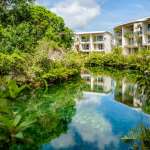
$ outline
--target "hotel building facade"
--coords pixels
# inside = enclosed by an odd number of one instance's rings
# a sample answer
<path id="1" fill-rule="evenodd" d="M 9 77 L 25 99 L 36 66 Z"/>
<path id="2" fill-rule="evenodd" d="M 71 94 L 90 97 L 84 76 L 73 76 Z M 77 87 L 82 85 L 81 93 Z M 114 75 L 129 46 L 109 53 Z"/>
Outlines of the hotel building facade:
<path id="1" fill-rule="evenodd" d="M 75 39 L 74 48 L 79 51 L 84 52 L 102 52 L 107 53 L 111 52 L 112 48 L 112 39 L 113 37 L 111 33 L 110 32 L 102 31 L 98 31 L 94 32 L 81 32 L 75 33 Z"/>
<path id="2" fill-rule="evenodd" d="M 144 18 L 142 19 L 141 19 L 129 22 L 118 26 L 114 28 L 114 32 L 115 44 L 113 45 L 118 46 L 119 46 L 123 48 L 123 54 L 126 55 L 132 54 L 144 48 L 145 49 L 149 49 L 150 47 L 150 18 Z"/>

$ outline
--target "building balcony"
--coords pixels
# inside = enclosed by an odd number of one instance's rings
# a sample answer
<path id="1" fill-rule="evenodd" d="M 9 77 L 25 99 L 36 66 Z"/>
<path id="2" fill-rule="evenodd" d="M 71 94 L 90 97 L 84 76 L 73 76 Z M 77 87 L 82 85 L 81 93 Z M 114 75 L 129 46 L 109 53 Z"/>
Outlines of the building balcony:
<path id="1" fill-rule="evenodd" d="M 122 36 L 115 36 L 115 39 L 119 40 L 122 39 Z"/>
<path id="2" fill-rule="evenodd" d="M 143 32 L 141 31 L 137 31 L 133 33 L 136 35 L 141 36 L 143 35 Z"/>
<path id="3" fill-rule="evenodd" d="M 115 36 L 119 38 L 122 38 L 122 33 L 115 33 Z"/>
<path id="4" fill-rule="evenodd" d="M 80 43 L 90 43 L 90 40 L 81 40 Z"/>
<path id="5" fill-rule="evenodd" d="M 146 35 L 150 35 L 150 29 L 146 31 Z"/>
<path id="6" fill-rule="evenodd" d="M 133 43 L 135 44 L 133 44 L 129 43 L 131 44 L 126 44 L 125 47 L 128 48 L 137 48 L 138 47 L 137 44 Z"/>
<path id="7" fill-rule="evenodd" d="M 105 52 L 105 50 L 103 49 L 94 49 L 93 52 Z"/>
<path id="8" fill-rule="evenodd" d="M 147 44 L 149 47 L 150 43 L 150 40 L 146 40 L 147 41 L 143 44 L 146 46 Z"/>
<path id="9" fill-rule="evenodd" d="M 96 40 L 94 41 L 92 42 L 94 43 L 104 43 L 104 40 Z"/>
<path id="10" fill-rule="evenodd" d="M 91 52 L 91 50 L 89 49 L 80 49 L 81 52 Z"/>
<path id="11" fill-rule="evenodd" d="M 134 36 L 134 32 L 126 32 L 124 35 L 125 38 L 130 39 L 128 38 L 133 38 Z"/>

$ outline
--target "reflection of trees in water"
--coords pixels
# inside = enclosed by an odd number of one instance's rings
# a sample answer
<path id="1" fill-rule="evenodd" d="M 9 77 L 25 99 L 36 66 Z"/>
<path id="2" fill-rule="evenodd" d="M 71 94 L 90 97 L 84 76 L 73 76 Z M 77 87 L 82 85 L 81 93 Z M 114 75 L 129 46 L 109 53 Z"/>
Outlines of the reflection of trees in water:
<path id="1" fill-rule="evenodd" d="M 115 94 L 114 93 L 115 97 L 116 100 L 121 102 L 130 106 L 133 106 L 134 102 L 133 103 L 134 99 L 134 90 L 135 84 L 129 82 L 125 79 L 121 79 L 123 80 L 116 81 Z"/>
<path id="2" fill-rule="evenodd" d="M 114 93 L 115 99 L 115 100 L 120 101 L 122 101 L 122 82 L 120 81 L 116 81 L 116 85 Z"/>
<path id="3" fill-rule="evenodd" d="M 128 80 L 124 78 L 125 79 L 121 79 L 117 81 L 116 80 L 115 95 L 114 93 L 115 97 L 116 100 L 121 102 L 130 106 L 139 107 L 143 107 L 144 111 L 145 110 L 147 110 L 146 112 L 147 112 L 150 105 L 149 101 L 150 95 L 150 89 L 149 85 L 150 85 L 149 79 L 142 76 L 143 77 L 138 78 L 136 83 L 132 83 L 128 82 Z M 146 109 L 144 109 L 144 108 L 148 108 Z M 149 112 L 150 114 L 150 111 Z"/>
<path id="4" fill-rule="evenodd" d="M 87 72 L 89 72 L 95 76 L 108 76 L 110 77 L 115 81 L 114 94 L 116 100 L 121 102 L 130 106 L 138 107 L 142 108 L 145 112 L 150 113 L 150 75 L 145 73 L 145 75 L 144 75 L 139 74 L 139 72 L 125 71 L 121 71 L 109 68 L 103 68 L 91 67 L 93 68 L 88 68 L 90 71 L 85 70 L 87 75 Z"/>
<path id="5" fill-rule="evenodd" d="M 144 76 L 140 76 L 137 81 L 138 81 L 137 84 L 138 84 L 137 89 L 137 96 L 140 97 L 141 101 L 144 103 L 143 108 L 144 111 L 148 113 L 150 113 L 150 74 L 145 74 Z"/>
<path id="6" fill-rule="evenodd" d="M 69 122 L 71 121 L 72 117 L 75 113 L 75 103 L 74 99 L 81 94 L 80 89 L 80 83 L 76 81 L 67 84 L 63 84 L 49 88 L 48 92 L 46 94 L 43 89 L 33 90 L 27 91 L 28 95 L 22 94 L 22 96 L 17 99 L 13 101 L 4 98 L 0 98 L 0 149 L 30 149 L 30 150 L 34 149 L 38 150 L 41 144 L 50 142 L 54 138 L 58 137 L 62 133 L 67 131 L 67 127 Z"/>

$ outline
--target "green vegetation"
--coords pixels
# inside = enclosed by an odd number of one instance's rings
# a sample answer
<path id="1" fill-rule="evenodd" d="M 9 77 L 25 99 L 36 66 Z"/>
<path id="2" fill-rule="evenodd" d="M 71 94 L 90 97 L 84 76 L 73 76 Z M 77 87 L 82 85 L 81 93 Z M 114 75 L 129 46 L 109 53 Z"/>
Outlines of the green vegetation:
<path id="1" fill-rule="evenodd" d="M 123 137 L 122 136 L 122 140 L 126 143 L 132 143 L 133 145 L 133 149 L 149 150 L 150 148 L 150 128 L 145 126 L 145 124 L 144 126 L 143 124 L 131 130 L 128 134 Z M 141 144 L 140 148 L 136 143 L 137 141 L 141 143 Z"/>
<path id="2" fill-rule="evenodd" d="M 71 80 L 67 83 L 63 83 L 50 87 L 46 90 L 41 88 L 31 89 L 24 89 L 21 93 L 23 94 L 18 95 L 15 100 L 10 97 L 0 97 L 0 149 L 8 149 L 12 150 L 27 149 L 31 149 L 35 150 L 40 149 L 41 144 L 45 143 L 49 143 L 50 141 L 58 136 L 62 133 L 66 132 L 68 124 L 71 120 L 71 119 L 75 112 L 75 103 L 74 99 L 81 96 L 81 84 L 80 79 L 76 78 L 73 80 Z M 11 86 L 6 83 L 7 81 L 3 80 L 3 83 L 1 80 L 1 85 L 0 90 L 6 89 L 3 86 L 7 87 Z M 10 80 L 9 82 L 15 82 Z"/>
<path id="3" fill-rule="evenodd" d="M 57 79 L 65 79 L 73 75 L 78 73 L 80 69 L 80 63 L 76 63 L 77 61 L 72 59 L 73 55 L 69 52 L 71 48 L 73 40 L 73 32 L 69 28 L 65 26 L 63 19 L 45 8 L 34 4 L 34 1 L 22 0 L 21 1 L 17 0 L 7 1 L 0 1 L 1 18 L 0 16 L 0 74 L 4 76 L 5 75 L 12 75 L 13 80 L 18 80 L 18 76 L 24 77 L 24 82 L 32 82 L 45 79 L 50 81 L 54 81 Z"/>
<path id="4" fill-rule="evenodd" d="M 115 98 L 121 101 L 121 84 L 120 80 L 125 77 L 131 82 L 137 82 L 136 97 L 144 101 L 143 108 L 145 112 L 150 113 L 150 92 L 149 88 L 150 82 L 149 78 L 150 72 L 150 51 L 142 51 L 134 55 L 127 56 L 123 56 L 121 48 L 115 48 L 112 53 L 108 54 L 101 53 L 81 54 L 72 51 L 71 49 L 73 42 L 73 31 L 65 26 L 64 20 L 60 17 L 43 7 L 35 5 L 34 0 L 1 0 L 0 3 L 0 81 L 0 149 L 8 149 L 12 150 L 27 149 L 40 149 L 41 144 L 50 142 L 53 139 L 57 137 L 62 133 L 67 131 L 67 127 L 72 118 L 75 113 L 75 101 L 74 99 L 82 95 L 81 90 L 81 84 L 80 80 L 75 78 L 78 76 L 82 67 L 86 67 L 96 74 L 100 72 L 103 74 L 110 76 L 117 81 Z M 127 98 L 131 100 L 133 95 L 130 92 L 132 88 L 130 85 L 125 94 Z M 93 91 L 97 92 L 104 91 L 103 86 L 94 86 Z M 131 72 L 129 75 L 130 70 L 138 71 L 138 76 Z M 91 87 L 88 85 L 83 86 L 87 90 Z M 71 76 L 75 79 L 74 81 L 70 80 Z M 123 70 L 126 69 L 127 71 L 120 72 L 119 70 Z M 83 40 L 87 40 L 87 37 L 83 37 Z M 52 83 L 57 83 L 52 86 L 49 85 Z M 67 83 L 62 82 L 65 80 L 69 81 Z M 93 67 L 100 67 L 98 69 Z"/>
<path id="5" fill-rule="evenodd" d="M 117 47 L 117 48 L 114 49 L 112 53 L 107 54 L 95 53 L 90 54 L 87 59 L 85 64 L 87 65 L 85 66 L 89 66 L 93 67 L 96 66 L 111 67 L 122 70 L 127 69 L 134 70 L 138 70 L 138 71 L 143 73 L 144 72 L 150 72 L 150 51 L 142 50 L 140 50 L 142 51 L 133 55 L 125 56 L 121 54 L 121 49 Z"/>
<path id="6" fill-rule="evenodd" d="M 13 53 L 15 49 L 23 52 L 27 52 L 31 53 L 37 45 L 39 40 L 42 40 L 44 37 L 48 39 L 47 40 L 51 41 L 55 41 L 60 47 L 69 48 L 71 47 L 73 39 L 72 37 L 73 35 L 72 31 L 66 27 L 62 18 L 57 16 L 56 15 L 45 8 L 38 6 L 34 5 L 34 4 L 27 0 L 8 1 L 6 0 L 6 3 L 5 1 L 1 2 L 1 9 L 2 11 L 0 23 L 0 33 L 1 37 L 0 46 L 0 50 L 3 52 Z"/>
<path id="7" fill-rule="evenodd" d="M 88 73 L 93 75 L 91 76 L 98 77 L 110 77 L 114 80 L 116 85 L 115 86 L 114 92 L 115 100 L 116 100 L 132 107 L 139 107 L 146 113 L 150 114 L 150 87 L 149 89 L 150 81 L 149 74 L 148 72 L 144 74 L 137 71 L 129 70 L 120 70 L 113 68 L 106 67 L 108 68 L 102 67 L 89 67 L 88 69 L 84 69 L 84 72 L 90 72 Z M 134 102 L 134 98 L 139 101 L 140 101 L 142 106 L 133 106 Z M 86 90 L 91 91 L 91 88 L 89 84 L 87 84 L 86 86 L 85 84 L 84 90 Z M 122 93 L 123 83 L 125 86 L 124 93 Z"/>

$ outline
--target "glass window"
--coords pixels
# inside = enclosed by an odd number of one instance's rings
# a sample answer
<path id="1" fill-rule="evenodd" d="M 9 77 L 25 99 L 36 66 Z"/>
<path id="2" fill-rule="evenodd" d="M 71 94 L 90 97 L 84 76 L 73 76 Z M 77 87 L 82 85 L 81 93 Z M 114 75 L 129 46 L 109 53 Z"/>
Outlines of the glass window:
<path id="1" fill-rule="evenodd" d="M 148 35 L 148 43 L 150 43 L 150 35 Z"/>
<path id="2" fill-rule="evenodd" d="M 81 36 L 81 41 L 84 42 L 89 42 L 90 40 L 89 36 L 87 36 L 83 35 L 85 36 Z"/>
<path id="3" fill-rule="evenodd" d="M 129 40 L 129 45 L 134 45 L 134 39 L 132 38 L 130 39 Z"/>
<path id="4" fill-rule="evenodd" d="M 103 77 L 98 77 L 97 80 L 99 82 L 103 82 L 104 81 Z"/>
<path id="5" fill-rule="evenodd" d="M 94 35 L 94 39 L 95 43 L 97 41 L 103 41 L 104 39 L 102 35 L 96 35 L 95 37 Z"/>
<path id="6" fill-rule="evenodd" d="M 148 31 L 150 31 L 150 24 L 148 24 Z"/>
<path id="7" fill-rule="evenodd" d="M 104 45 L 102 44 L 98 44 L 98 48 L 99 50 L 103 50 L 104 49 Z"/>
<path id="8" fill-rule="evenodd" d="M 97 50 L 103 50 L 104 48 L 104 44 L 94 44 L 94 49 Z"/>
<path id="9" fill-rule="evenodd" d="M 90 45 L 88 44 L 83 44 L 82 47 L 83 50 L 89 50 L 90 49 Z"/>

